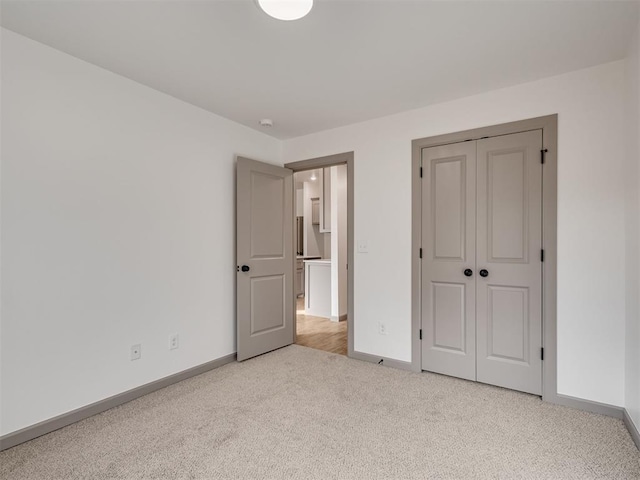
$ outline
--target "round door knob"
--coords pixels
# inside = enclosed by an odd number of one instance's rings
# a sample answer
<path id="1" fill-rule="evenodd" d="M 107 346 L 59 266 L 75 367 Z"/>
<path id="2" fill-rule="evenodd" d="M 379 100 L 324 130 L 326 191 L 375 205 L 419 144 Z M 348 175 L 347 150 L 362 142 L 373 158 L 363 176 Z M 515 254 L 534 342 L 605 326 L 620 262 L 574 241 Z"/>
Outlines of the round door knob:
<path id="1" fill-rule="evenodd" d="M 490 274 L 489 273 L 486 269 L 483 269 L 479 271 L 479 275 L 482 277 L 486 277 Z"/>
<path id="2" fill-rule="evenodd" d="M 246 265 L 242 265 L 241 270 L 243 272 L 248 272 L 250 269 L 250 267 Z"/>
<path id="3" fill-rule="evenodd" d="M 465 269 L 464 272 L 463 272 L 465 276 L 470 277 L 473 275 L 473 271 L 470 269 Z"/>

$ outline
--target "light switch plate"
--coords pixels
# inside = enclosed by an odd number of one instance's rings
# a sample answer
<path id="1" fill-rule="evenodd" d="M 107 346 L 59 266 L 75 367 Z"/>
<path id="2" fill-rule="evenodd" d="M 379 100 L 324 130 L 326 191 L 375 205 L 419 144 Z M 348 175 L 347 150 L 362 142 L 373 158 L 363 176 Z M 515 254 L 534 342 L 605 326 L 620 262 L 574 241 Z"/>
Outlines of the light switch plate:
<path id="1" fill-rule="evenodd" d="M 359 241 L 358 244 L 358 253 L 368 253 L 368 242 L 366 241 Z"/>

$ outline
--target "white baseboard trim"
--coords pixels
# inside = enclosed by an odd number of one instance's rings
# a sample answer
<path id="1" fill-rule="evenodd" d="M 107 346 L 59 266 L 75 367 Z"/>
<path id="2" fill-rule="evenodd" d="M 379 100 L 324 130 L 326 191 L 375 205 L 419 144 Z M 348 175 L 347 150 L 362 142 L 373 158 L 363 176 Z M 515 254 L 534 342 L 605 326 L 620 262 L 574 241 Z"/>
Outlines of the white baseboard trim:
<path id="1" fill-rule="evenodd" d="M 372 363 L 374 363 L 389 367 L 395 368 L 403 370 L 413 371 L 411 362 L 402 361 L 380 356 L 376 356 L 371 354 L 361 352 L 353 351 L 349 358 L 351 358 Z"/>
<path id="2" fill-rule="evenodd" d="M 544 396 L 542 400 L 552 403 L 594 413 L 621 419 L 623 418 L 623 412 L 624 408 L 612 405 L 578 398 L 566 395 L 556 394 L 558 395 Z"/>
<path id="3" fill-rule="evenodd" d="M 627 410 L 624 408 L 623 415 L 623 421 L 631 436 L 637 448 L 640 450 L 640 431 L 631 418 Z"/>
<path id="4" fill-rule="evenodd" d="M 222 366 L 236 360 L 236 354 L 234 353 L 146 384 L 66 413 L 5 435 L 0 437 L 0 451 L 7 449 L 77 422 L 163 388 Z"/>

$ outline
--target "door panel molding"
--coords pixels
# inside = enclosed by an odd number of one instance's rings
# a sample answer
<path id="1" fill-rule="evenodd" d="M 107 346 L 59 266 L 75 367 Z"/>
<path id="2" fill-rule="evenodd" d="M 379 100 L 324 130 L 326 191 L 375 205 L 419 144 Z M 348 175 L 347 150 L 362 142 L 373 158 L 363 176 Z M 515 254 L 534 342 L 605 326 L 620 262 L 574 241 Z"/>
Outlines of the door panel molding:
<path id="1" fill-rule="evenodd" d="M 286 195 L 285 188 L 285 179 L 281 176 L 253 170 L 250 173 L 251 182 L 250 195 L 250 212 L 251 217 L 250 228 L 250 259 L 270 259 L 285 258 L 285 238 L 284 234 L 285 224 L 285 217 L 283 213 Z M 267 208 L 273 195 L 277 195 L 281 207 L 279 211 Z"/>
<path id="2" fill-rule="evenodd" d="M 431 231 L 433 246 L 432 258 L 438 260 L 465 261 L 466 221 L 465 209 L 466 203 L 466 156 L 461 156 L 437 159 L 431 163 L 430 182 L 432 227 Z M 449 204 L 453 201 L 457 202 L 458 219 L 439 208 L 445 204 Z M 457 226 L 458 231 L 447 237 L 445 229 L 438 228 L 440 224 L 448 221 L 448 226 L 453 228 Z M 438 188 L 438 178 L 443 177 L 451 177 L 457 173 L 457 178 L 444 178 L 442 188 Z M 452 253 L 456 251 L 457 255 Z"/>
<path id="3" fill-rule="evenodd" d="M 432 290 L 431 294 L 433 299 L 432 305 L 433 327 L 432 335 L 428 336 L 432 340 L 431 347 L 435 349 L 450 351 L 454 353 L 463 355 L 467 353 L 466 344 L 465 319 L 466 308 L 465 307 L 465 283 L 458 283 L 432 282 Z M 459 321 L 452 325 L 440 325 L 439 320 L 443 315 L 440 310 L 450 305 L 452 300 L 457 300 L 456 306 L 456 312 Z M 440 302 L 438 298 L 443 296 L 438 295 L 438 290 L 446 294 L 453 295 L 458 298 L 450 299 Z"/>
<path id="4" fill-rule="evenodd" d="M 262 335 L 281 329 L 286 328 L 287 324 L 286 315 L 286 280 L 284 274 L 278 274 L 250 278 L 250 329 L 249 333 L 251 337 Z M 265 303 L 269 303 L 268 308 L 265 308 Z M 255 305 L 260 305 L 260 308 L 255 308 Z"/>
<path id="5" fill-rule="evenodd" d="M 512 160 L 505 162 L 503 158 L 498 158 L 498 152 L 492 152 L 488 152 L 487 179 L 488 206 L 487 211 L 488 236 L 487 257 L 492 262 L 519 263 L 528 263 L 528 244 L 529 237 L 527 200 L 528 196 L 528 178 L 526 164 L 527 151 L 519 148 L 499 152 L 502 157 L 520 153 L 522 158 L 519 165 Z M 503 225 L 517 223 L 523 225 L 520 234 L 520 251 L 514 255 L 510 252 L 500 255 L 499 248 L 506 245 L 497 245 L 498 242 L 494 239 L 494 232 L 496 228 L 496 223 Z M 520 184 L 522 188 L 521 192 L 514 191 L 510 186 L 514 186 L 505 175 L 500 176 L 498 161 L 512 168 L 521 167 L 519 172 L 521 180 Z M 520 212 L 511 210 L 507 212 L 496 212 L 496 204 L 512 205 L 517 203 L 521 205 Z M 496 196 L 501 197 L 496 200 Z"/>
<path id="6" fill-rule="evenodd" d="M 542 312 L 544 358 L 542 370 L 542 397 L 545 402 L 562 403 L 563 399 L 557 392 L 557 322 L 556 315 L 557 293 L 557 135 L 558 114 L 529 119 L 413 140 L 412 145 L 412 272 L 411 276 L 412 292 L 412 353 L 411 370 L 421 372 L 422 358 L 420 334 L 422 301 L 422 262 L 418 254 L 424 243 L 422 236 L 422 210 L 421 169 L 422 149 L 429 147 L 449 145 L 466 141 L 526 132 L 536 130 L 542 130 L 542 148 L 547 150 L 542 171 L 542 247 L 544 251 L 544 261 L 542 265 L 543 295 Z M 519 263 L 523 260 L 502 258 L 495 258 L 494 263 Z M 540 352 L 529 352 L 530 357 L 536 356 Z M 537 259 L 535 254 L 529 261 Z M 525 254 L 531 249 L 524 249 Z"/>
<path id="7" fill-rule="evenodd" d="M 529 341 L 529 291 L 528 287 L 520 287 L 493 285 L 487 285 L 488 302 L 487 356 L 492 359 L 511 362 L 522 363 L 529 365 L 530 354 Z M 520 293 L 520 298 L 514 299 L 520 303 L 520 309 L 523 313 L 521 318 L 520 325 L 503 325 L 503 332 L 497 332 L 495 328 L 496 318 L 500 317 L 499 313 L 500 309 L 500 301 L 496 301 L 496 294 L 499 293 Z M 512 328 L 522 332 L 523 342 L 519 354 L 513 352 L 509 347 L 514 346 L 511 344 L 500 352 L 496 351 L 500 348 L 500 339 L 495 340 L 497 335 L 508 333 Z M 507 303 L 504 297 L 502 303 Z"/>

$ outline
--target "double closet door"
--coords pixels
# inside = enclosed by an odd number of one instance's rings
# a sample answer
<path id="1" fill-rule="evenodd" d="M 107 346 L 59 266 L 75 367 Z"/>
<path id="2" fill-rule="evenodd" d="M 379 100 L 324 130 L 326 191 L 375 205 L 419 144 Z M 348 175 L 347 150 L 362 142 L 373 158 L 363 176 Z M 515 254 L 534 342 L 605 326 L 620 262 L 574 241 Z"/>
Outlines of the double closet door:
<path id="1" fill-rule="evenodd" d="M 541 162 L 542 130 L 526 132 L 422 149 L 422 247 L 422 369 L 539 395 L 542 391 L 542 166 Z"/>

